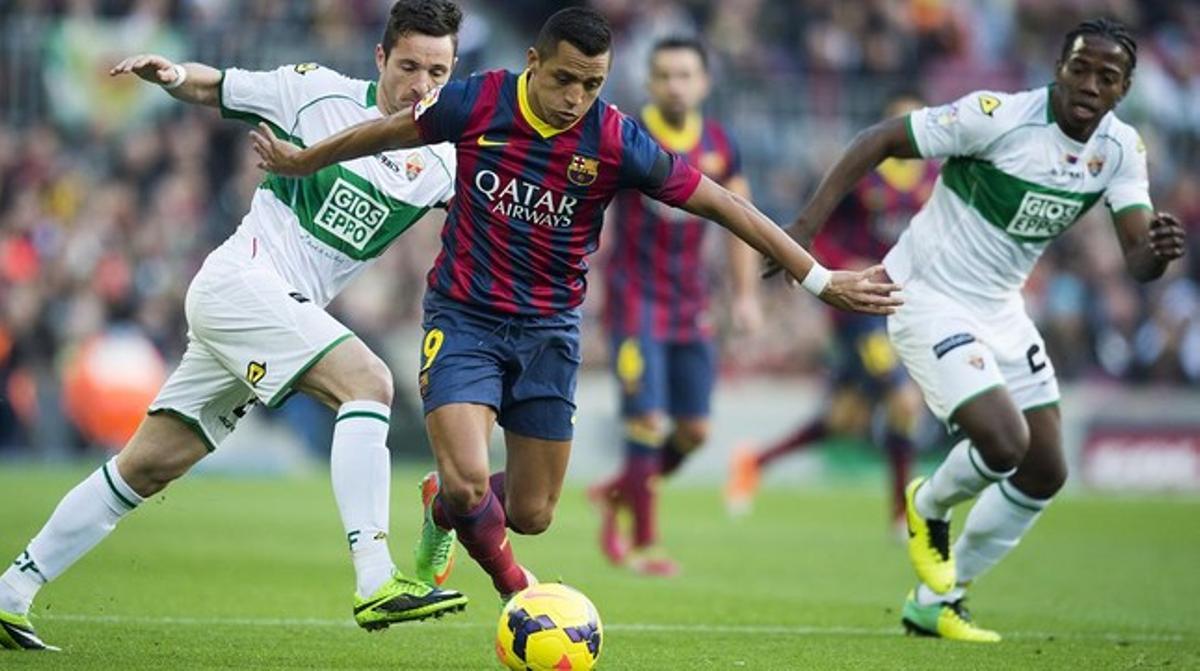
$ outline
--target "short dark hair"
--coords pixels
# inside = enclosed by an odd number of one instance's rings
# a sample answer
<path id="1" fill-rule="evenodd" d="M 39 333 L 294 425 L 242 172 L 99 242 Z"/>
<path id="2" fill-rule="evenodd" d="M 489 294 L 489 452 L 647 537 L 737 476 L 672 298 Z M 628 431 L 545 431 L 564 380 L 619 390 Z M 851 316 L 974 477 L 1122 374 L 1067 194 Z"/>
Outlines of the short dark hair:
<path id="1" fill-rule="evenodd" d="M 1117 21 L 1103 17 L 1082 22 L 1065 35 L 1059 58 L 1060 62 L 1065 62 L 1076 39 L 1081 36 L 1097 36 L 1110 40 L 1119 46 L 1127 53 L 1129 60 L 1129 65 L 1126 75 L 1132 74 L 1137 62 L 1137 44 L 1125 25 Z"/>
<path id="2" fill-rule="evenodd" d="M 681 36 L 668 36 L 657 41 L 653 46 L 650 53 L 650 58 L 651 64 L 659 52 L 667 50 L 690 50 L 697 54 L 705 71 L 708 71 L 708 56 L 707 51 L 703 43 L 697 37 Z"/>
<path id="3" fill-rule="evenodd" d="M 542 26 L 534 46 L 540 58 L 551 58 L 556 52 L 560 42 L 566 41 L 588 57 L 598 56 L 611 50 L 612 32 L 609 22 L 603 15 L 593 9 L 580 7 L 571 7 L 556 12 Z"/>
<path id="4" fill-rule="evenodd" d="M 391 8 L 388 21 L 381 42 L 385 54 L 389 54 L 399 37 L 407 34 L 414 33 L 435 37 L 451 36 L 456 51 L 458 44 L 458 33 L 462 20 L 462 10 L 451 0 L 398 0 Z"/>

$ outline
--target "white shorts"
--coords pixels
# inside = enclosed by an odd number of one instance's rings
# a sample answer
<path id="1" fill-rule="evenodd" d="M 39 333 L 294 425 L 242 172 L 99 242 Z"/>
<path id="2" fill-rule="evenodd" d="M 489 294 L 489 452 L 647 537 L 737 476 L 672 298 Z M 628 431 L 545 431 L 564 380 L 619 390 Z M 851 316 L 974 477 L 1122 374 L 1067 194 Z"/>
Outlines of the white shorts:
<path id="1" fill-rule="evenodd" d="M 957 408 L 984 392 L 1001 386 L 1007 389 L 1017 407 L 1023 411 L 1058 403 L 1059 393 L 1054 368 L 1046 354 L 1044 341 L 1024 310 L 1023 302 L 1018 300 L 985 314 L 917 282 L 904 289 L 905 305 L 887 320 L 889 339 L 912 377 L 921 388 L 927 404 L 937 417 L 948 424 Z"/>
<path id="2" fill-rule="evenodd" d="M 243 260 L 235 245 L 228 243 L 211 254 L 188 288 L 184 309 L 189 327 L 187 348 L 178 366 L 150 406 L 149 414 L 165 413 L 178 418 L 198 433 L 211 451 L 232 432 L 238 421 L 258 401 L 275 408 L 291 394 L 295 381 L 332 348 L 353 335 L 348 328 L 290 286 L 267 262 Z"/>

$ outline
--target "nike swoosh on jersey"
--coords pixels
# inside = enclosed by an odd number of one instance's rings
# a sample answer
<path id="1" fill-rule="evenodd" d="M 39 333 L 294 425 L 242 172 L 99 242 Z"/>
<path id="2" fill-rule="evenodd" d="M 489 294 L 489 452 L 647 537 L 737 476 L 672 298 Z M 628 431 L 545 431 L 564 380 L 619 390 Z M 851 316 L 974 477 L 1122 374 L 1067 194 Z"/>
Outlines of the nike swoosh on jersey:
<path id="1" fill-rule="evenodd" d="M 496 147 L 508 145 L 508 141 L 498 141 L 488 140 L 485 135 L 481 135 L 478 139 L 478 145 L 482 147 Z"/>

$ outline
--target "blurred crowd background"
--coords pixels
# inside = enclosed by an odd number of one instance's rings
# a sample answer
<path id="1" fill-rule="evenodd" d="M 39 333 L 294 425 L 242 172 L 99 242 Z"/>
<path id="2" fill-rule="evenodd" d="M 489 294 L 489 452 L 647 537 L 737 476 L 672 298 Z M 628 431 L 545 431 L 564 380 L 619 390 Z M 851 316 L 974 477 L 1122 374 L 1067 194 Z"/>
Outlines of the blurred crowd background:
<path id="1" fill-rule="evenodd" d="M 154 380 L 170 369 L 186 344 L 182 305 L 187 283 L 207 253 L 237 226 L 260 179 L 242 125 L 220 120 L 215 110 L 189 107 L 134 79 L 110 80 L 106 70 L 124 56 L 147 51 L 213 65 L 268 69 L 287 63 L 316 61 L 350 75 L 374 80 L 373 48 L 381 35 L 390 0 L 0 0 L 0 451 L 19 452 L 31 446 L 104 442 L 103 419 L 89 416 L 107 388 L 90 384 L 98 377 Z M 1135 85 L 1118 112 L 1139 128 L 1147 144 L 1155 206 L 1175 213 L 1190 229 L 1191 254 L 1158 283 L 1140 287 L 1127 277 L 1106 210 L 1097 208 L 1052 247 L 1028 286 L 1029 302 L 1062 378 L 1094 384 L 1196 386 L 1200 376 L 1200 3 L 1171 0 L 788 0 L 595 0 L 617 28 L 616 68 L 604 95 L 626 109 L 640 108 L 646 55 L 654 40 L 667 34 L 701 34 L 712 49 L 715 89 L 707 111 L 724 120 L 740 143 L 757 204 L 780 223 L 789 223 L 820 176 L 855 131 L 877 120 L 885 97 L 899 89 L 915 89 L 934 104 L 978 88 L 1017 90 L 1049 83 L 1065 31 L 1082 19 L 1106 14 L 1132 25 L 1140 46 Z M 412 377 L 423 277 L 437 250 L 437 223 L 412 230 L 332 308 L 391 362 L 399 380 Z M 725 375 L 818 375 L 829 343 L 825 314 L 817 302 L 773 283 L 763 286 L 770 319 L 762 334 L 723 338 Z M 457 77 L 492 67 L 520 68 L 537 28 L 560 2 L 459 0 L 466 12 Z M 593 296 L 588 303 L 586 365 L 602 369 L 607 356 Z M 324 421 L 301 401 L 288 411 L 300 423 Z M 120 345 L 87 358 L 99 334 Z"/>

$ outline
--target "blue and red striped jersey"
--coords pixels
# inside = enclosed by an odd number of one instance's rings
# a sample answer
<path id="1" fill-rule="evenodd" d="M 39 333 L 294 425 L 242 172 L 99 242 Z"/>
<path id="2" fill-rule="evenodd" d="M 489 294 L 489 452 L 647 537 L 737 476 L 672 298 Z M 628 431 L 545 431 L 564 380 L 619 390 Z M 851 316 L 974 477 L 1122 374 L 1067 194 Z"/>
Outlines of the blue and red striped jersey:
<path id="1" fill-rule="evenodd" d="M 713 327 L 709 315 L 709 277 L 704 262 L 704 239 L 710 223 L 682 210 L 671 208 L 635 192 L 627 192 L 617 195 L 611 224 L 616 228 L 611 255 L 606 266 L 606 322 L 611 332 L 619 336 L 648 334 L 657 339 L 674 342 L 688 342 L 712 336 Z M 725 183 L 742 172 L 740 155 L 730 136 L 719 122 L 695 114 L 687 119 L 682 129 L 674 129 L 665 122 L 657 108 L 651 106 L 644 109 L 639 120 L 643 128 L 662 145 L 718 183 Z"/>
<path id="2" fill-rule="evenodd" d="M 895 243 L 904 229 L 930 196 L 941 167 L 934 161 L 889 159 L 861 180 L 839 205 L 813 243 L 813 254 L 825 265 L 838 268 L 850 268 L 861 262 L 879 263 Z M 839 323 L 850 318 L 848 314 L 833 310 L 834 320 Z"/>
<path id="3" fill-rule="evenodd" d="M 414 106 L 414 118 L 425 143 L 453 142 L 458 150 L 455 192 L 441 237 L 443 247 L 428 276 L 428 287 L 455 300 L 505 314 L 547 315 L 579 306 L 586 290 L 587 256 L 596 250 L 605 208 L 620 189 L 635 189 L 671 205 L 681 205 L 691 197 L 700 181 L 700 173 L 658 146 L 634 121 L 601 99 L 569 129 L 554 129 L 535 115 L 527 100 L 526 74 L 497 70 L 449 83 Z"/>

